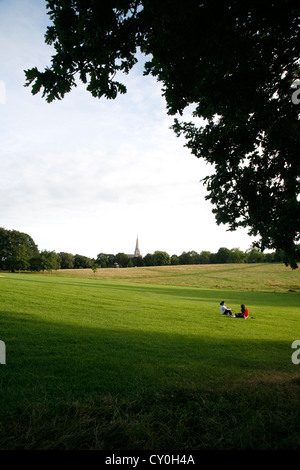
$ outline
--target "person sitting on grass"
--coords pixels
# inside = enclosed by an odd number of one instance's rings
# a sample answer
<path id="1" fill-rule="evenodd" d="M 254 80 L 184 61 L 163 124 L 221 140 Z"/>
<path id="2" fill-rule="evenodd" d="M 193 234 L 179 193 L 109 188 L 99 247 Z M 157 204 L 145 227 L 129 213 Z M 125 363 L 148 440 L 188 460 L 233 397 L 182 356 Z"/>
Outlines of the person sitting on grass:
<path id="1" fill-rule="evenodd" d="M 232 316 L 232 313 L 231 308 L 226 307 L 225 305 L 225 301 L 223 301 L 220 303 L 220 307 L 221 313 L 222 315 L 226 315 L 228 314 Z"/>
<path id="2" fill-rule="evenodd" d="M 236 318 L 244 318 L 244 319 L 248 318 L 249 314 L 248 307 L 247 309 L 243 303 L 241 306 L 241 312 L 236 314 L 235 315 Z"/>

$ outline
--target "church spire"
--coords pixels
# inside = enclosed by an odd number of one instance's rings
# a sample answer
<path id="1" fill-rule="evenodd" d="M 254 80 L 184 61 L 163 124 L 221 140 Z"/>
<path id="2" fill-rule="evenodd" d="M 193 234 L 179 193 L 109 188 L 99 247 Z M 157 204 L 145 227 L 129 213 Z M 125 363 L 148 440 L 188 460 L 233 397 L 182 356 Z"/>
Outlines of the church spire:
<path id="1" fill-rule="evenodd" d="M 138 237 L 137 235 L 136 244 L 134 255 L 134 257 L 138 257 L 141 256 L 139 246 Z"/>

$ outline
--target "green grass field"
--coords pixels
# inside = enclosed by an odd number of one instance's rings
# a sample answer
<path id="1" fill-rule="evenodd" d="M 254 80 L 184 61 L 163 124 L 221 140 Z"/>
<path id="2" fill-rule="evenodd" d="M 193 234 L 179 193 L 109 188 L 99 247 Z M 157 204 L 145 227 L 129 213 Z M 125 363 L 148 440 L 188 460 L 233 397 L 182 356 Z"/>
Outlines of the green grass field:
<path id="1" fill-rule="evenodd" d="M 255 449 L 300 449 L 300 366 L 292 363 L 292 342 L 300 338 L 299 318 L 300 312 L 299 299 L 300 273 L 284 265 L 256 265 L 175 266 L 151 268 L 99 269 L 95 275 L 90 270 L 58 271 L 52 274 L 2 273 L 0 280 L 0 339 L 6 344 L 6 364 L 0 365 L 0 449 L 93 449 L 116 450 Z M 241 303 L 246 304 L 253 319 L 244 320 L 220 316 L 219 304 L 221 299 L 237 313 Z"/>

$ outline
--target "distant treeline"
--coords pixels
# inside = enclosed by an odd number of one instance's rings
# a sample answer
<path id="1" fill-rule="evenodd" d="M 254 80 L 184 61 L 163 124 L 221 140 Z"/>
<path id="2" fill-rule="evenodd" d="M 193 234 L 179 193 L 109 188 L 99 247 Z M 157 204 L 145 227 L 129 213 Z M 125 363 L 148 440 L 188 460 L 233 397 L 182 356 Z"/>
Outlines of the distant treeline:
<path id="1" fill-rule="evenodd" d="M 215 254 L 208 251 L 201 251 L 200 253 L 193 251 L 184 252 L 180 255 L 170 255 L 166 252 L 162 251 L 156 251 L 152 254 L 149 253 L 144 256 L 134 257 L 129 256 L 124 253 L 119 253 L 115 255 L 102 253 L 98 254 L 96 258 L 91 258 L 78 254 L 73 254 L 65 252 L 56 253 L 55 251 L 39 251 L 37 246 L 29 235 L 15 230 L 7 230 L 0 227 L 0 267 L 2 270 L 17 271 L 50 271 L 60 269 L 79 269 L 90 268 L 94 270 L 101 268 L 116 268 L 148 266 L 179 265 L 206 264 L 241 263 L 285 262 L 285 256 L 283 251 L 278 251 L 270 253 L 263 253 L 253 246 L 244 252 L 237 248 L 229 249 L 222 246 Z M 298 248 L 298 262 L 300 259 L 300 245 Z"/>
<path id="2" fill-rule="evenodd" d="M 184 252 L 180 255 L 175 254 L 170 256 L 167 252 L 161 251 L 155 251 L 153 254 L 149 253 L 143 257 L 131 258 L 122 252 L 115 255 L 100 253 L 95 260 L 90 261 L 96 263 L 98 267 L 115 267 L 150 266 L 175 265 L 210 264 L 237 263 L 260 263 L 285 262 L 284 251 L 278 251 L 270 253 L 263 253 L 253 246 L 244 252 L 237 248 L 229 249 L 222 246 L 215 254 L 208 251 L 203 251 L 199 253 L 195 251 Z M 300 249 L 299 251 L 299 260 L 300 258 Z"/>

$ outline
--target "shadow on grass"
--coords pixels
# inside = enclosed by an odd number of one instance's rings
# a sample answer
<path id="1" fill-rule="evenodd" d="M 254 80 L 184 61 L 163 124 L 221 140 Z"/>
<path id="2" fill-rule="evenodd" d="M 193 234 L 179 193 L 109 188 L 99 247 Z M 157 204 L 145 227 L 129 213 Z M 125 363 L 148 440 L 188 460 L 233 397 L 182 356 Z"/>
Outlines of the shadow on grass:
<path id="1" fill-rule="evenodd" d="M 106 329 L 37 320 L 23 313 L 4 312 L 6 319 L 1 335 L 7 346 L 7 365 L 1 367 L 0 449 L 104 449 L 108 450 L 149 449 L 257 449 L 296 448 L 299 440 L 298 382 L 292 380 L 296 373 L 286 372 L 285 378 L 269 385 L 263 382 L 263 376 L 278 376 L 290 361 L 291 347 L 284 342 L 223 340 L 215 342 L 212 338 L 125 329 Z"/>
<path id="2" fill-rule="evenodd" d="M 6 344 L 7 365 L 2 368 L 1 386 L 3 403 L 17 399 L 19 403 L 18 395 L 39 398 L 41 393 L 60 399 L 72 397 L 76 399 L 93 392 L 133 393 L 138 389 L 155 390 L 171 386 L 201 389 L 240 382 L 253 376 L 273 373 L 277 370 L 292 370 L 291 345 L 286 342 L 220 338 L 217 340 L 212 337 L 174 333 L 151 332 L 138 329 L 133 330 L 121 325 L 119 329 L 82 326 L 62 322 L 58 323 L 34 319 L 29 314 L 2 312 L 6 319 L 5 325 L 1 325 L 1 338 Z M 244 321 L 227 319 L 227 321 Z"/>
<path id="3" fill-rule="evenodd" d="M 295 293 L 261 292 L 253 292 L 223 288 L 217 289 L 213 289 L 177 286 L 168 286 L 166 285 L 154 286 L 150 284 L 143 286 L 131 283 L 118 284 L 105 281 L 97 281 L 104 282 L 106 286 L 117 291 L 124 290 L 130 292 L 136 292 L 140 294 L 155 294 L 161 297 L 179 297 L 184 300 L 193 301 L 214 301 L 216 304 L 216 309 L 219 310 L 219 305 L 222 300 L 238 304 L 246 303 L 259 308 L 265 306 L 275 305 L 279 307 L 292 308 L 292 307 L 299 308 L 299 294 Z"/>

